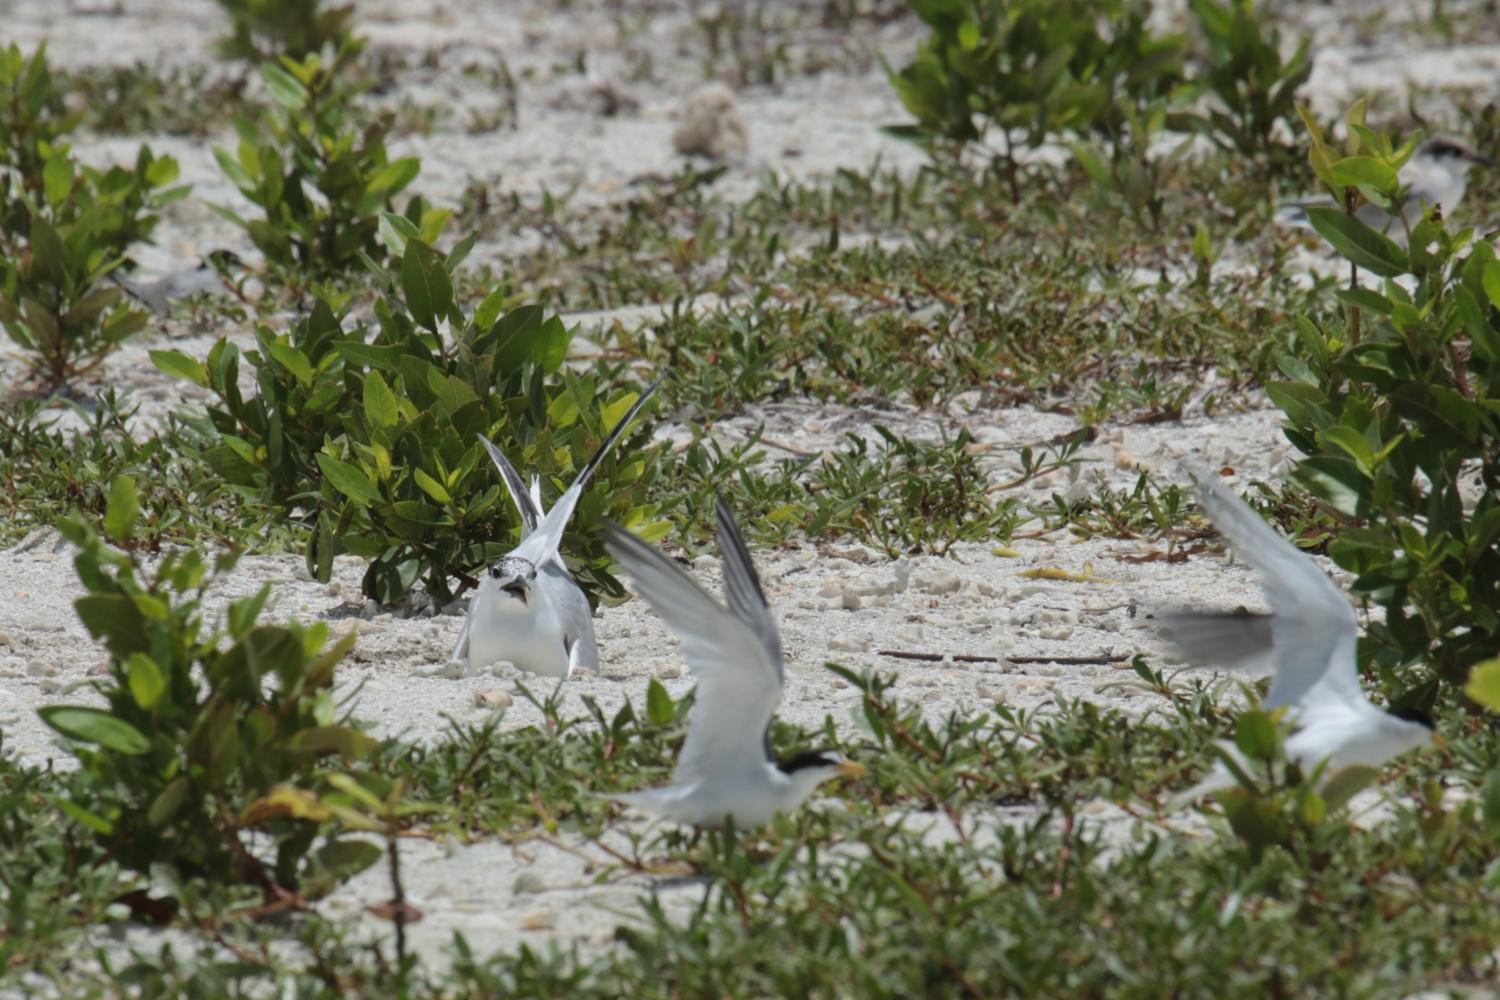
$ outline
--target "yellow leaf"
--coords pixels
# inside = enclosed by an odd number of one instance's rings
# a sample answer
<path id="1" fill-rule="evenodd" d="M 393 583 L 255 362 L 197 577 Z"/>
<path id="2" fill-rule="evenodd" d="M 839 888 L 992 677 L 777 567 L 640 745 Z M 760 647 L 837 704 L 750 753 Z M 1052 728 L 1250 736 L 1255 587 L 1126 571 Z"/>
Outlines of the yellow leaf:
<path id="1" fill-rule="evenodd" d="M 1500 658 L 1494 658 L 1475 665 L 1472 669 L 1465 687 L 1465 694 L 1474 701 L 1493 711 L 1500 711 Z"/>
<path id="2" fill-rule="evenodd" d="M 241 816 L 241 825 L 254 827 L 274 818 L 290 818 L 323 822 L 330 818 L 331 812 L 311 793 L 289 785 L 281 784 L 275 786 L 264 796 L 250 804 Z"/>
<path id="3" fill-rule="evenodd" d="M 1024 578 L 1086 583 L 1104 583 L 1115 584 L 1121 581 L 1094 575 L 1090 566 L 1086 566 L 1082 573 L 1077 573 L 1057 567 L 1038 567 L 1021 571 L 1018 575 Z"/>
<path id="4" fill-rule="evenodd" d="M 1006 546 L 996 545 L 991 550 L 993 555 L 1008 558 L 1018 558 L 1023 555 L 1020 551 Z"/>

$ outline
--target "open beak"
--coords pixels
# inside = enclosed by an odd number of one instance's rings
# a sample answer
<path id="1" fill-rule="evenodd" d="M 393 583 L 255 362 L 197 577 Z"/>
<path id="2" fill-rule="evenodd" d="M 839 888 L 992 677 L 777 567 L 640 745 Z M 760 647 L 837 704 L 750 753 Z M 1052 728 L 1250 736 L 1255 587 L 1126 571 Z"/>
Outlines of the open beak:
<path id="1" fill-rule="evenodd" d="M 524 605 L 529 604 L 529 597 L 527 588 L 522 584 L 515 581 L 501 585 L 500 590 L 505 593 L 521 601 Z"/>
<path id="2" fill-rule="evenodd" d="M 867 768 L 856 761 L 849 760 L 841 763 L 837 769 L 837 774 L 842 777 L 853 779 L 859 779 L 865 777 L 868 773 Z"/>

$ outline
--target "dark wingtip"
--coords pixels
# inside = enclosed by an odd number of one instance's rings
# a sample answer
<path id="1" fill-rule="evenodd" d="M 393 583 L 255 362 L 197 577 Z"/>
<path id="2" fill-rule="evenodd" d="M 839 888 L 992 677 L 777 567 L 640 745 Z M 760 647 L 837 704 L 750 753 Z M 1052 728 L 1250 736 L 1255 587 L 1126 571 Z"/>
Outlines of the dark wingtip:
<path id="1" fill-rule="evenodd" d="M 1436 721 L 1430 712 L 1410 706 L 1402 705 L 1387 709 L 1387 713 L 1396 718 L 1418 724 L 1430 730 L 1436 730 Z"/>
<path id="2" fill-rule="evenodd" d="M 731 507 L 720 491 L 715 490 L 715 509 L 718 535 L 722 558 L 727 561 L 731 558 L 742 567 L 761 605 L 768 605 L 756 568 Z"/>
<path id="3" fill-rule="evenodd" d="M 787 775 L 806 768 L 836 766 L 842 762 L 842 758 L 833 756 L 835 752 L 830 749 L 824 748 L 802 751 L 790 757 L 776 762 L 777 769 Z"/>
<path id="4" fill-rule="evenodd" d="M 575 483 L 586 484 L 602 461 L 625 431 L 633 422 L 646 403 L 665 379 L 664 374 L 645 389 L 617 424 L 608 431 L 603 441 L 576 478 Z"/>

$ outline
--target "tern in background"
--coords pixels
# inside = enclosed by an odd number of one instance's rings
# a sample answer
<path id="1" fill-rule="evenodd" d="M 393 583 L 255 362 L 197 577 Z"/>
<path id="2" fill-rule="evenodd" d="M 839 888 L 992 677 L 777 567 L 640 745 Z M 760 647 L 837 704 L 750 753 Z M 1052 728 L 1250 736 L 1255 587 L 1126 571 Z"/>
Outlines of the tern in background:
<path id="1" fill-rule="evenodd" d="M 1421 143 L 1397 175 L 1407 190 L 1400 210 L 1407 226 L 1394 225 L 1397 218 L 1378 205 L 1367 202 L 1356 210 L 1356 217 L 1370 227 L 1404 241 L 1407 227 L 1417 225 L 1426 207 L 1440 206 L 1446 214 L 1457 208 L 1467 188 L 1467 172 L 1473 165 L 1496 166 L 1496 160 L 1480 154 L 1461 140 L 1448 136 L 1436 136 Z M 1305 210 L 1309 207 L 1334 204 L 1330 198 L 1291 202 L 1278 210 L 1276 218 L 1281 224 L 1305 228 L 1311 227 Z"/>
<path id="2" fill-rule="evenodd" d="M 196 293 L 205 293 L 222 296 L 229 293 L 231 271 L 245 271 L 244 261 L 231 251 L 222 249 L 210 252 L 196 267 L 171 274 L 153 282 L 138 283 L 113 271 L 108 277 L 129 295 L 158 315 L 167 316 L 174 302 Z"/>
<path id="3" fill-rule="evenodd" d="M 779 634 L 743 538 L 722 496 L 715 505 L 728 608 L 718 603 L 676 563 L 616 524 L 605 522 L 606 546 L 635 583 L 635 588 L 683 641 L 683 651 L 698 687 L 689 717 L 687 734 L 670 786 L 609 796 L 614 800 L 678 823 L 715 828 L 728 820 L 742 828 L 765 824 L 776 814 L 797 809 L 821 783 L 838 776 L 861 776 L 865 768 L 830 750 L 810 750 L 778 762 L 768 741 L 772 719 L 782 694 L 784 671 Z"/>
<path id="4" fill-rule="evenodd" d="M 594 471 L 660 384 L 660 379 L 645 390 L 607 436 L 551 510 L 543 513 L 539 479 L 534 476 L 529 489 L 503 453 L 489 440 L 480 436 L 522 518 L 522 539 L 519 545 L 488 568 L 471 600 L 468 616 L 449 663 L 460 662 L 466 675 L 499 661 L 508 661 L 523 670 L 544 676 L 565 677 L 575 670 L 598 670 L 598 651 L 588 601 L 559 554 L 565 528 Z"/>
<path id="5" fill-rule="evenodd" d="M 1363 693 L 1356 664 L 1357 621 L 1350 601 L 1310 556 L 1297 550 L 1205 469 L 1186 469 L 1198 489 L 1201 508 L 1245 562 L 1259 574 L 1272 613 L 1268 615 L 1177 613 L 1166 616 L 1172 639 L 1185 659 L 1199 664 L 1233 666 L 1268 655 L 1274 666 L 1274 678 L 1262 708 L 1286 708 L 1293 729 L 1285 744 L 1286 756 L 1308 774 L 1326 760 L 1325 783 L 1349 767 L 1372 768 L 1431 741 L 1442 745 L 1430 716 L 1414 709 L 1381 710 L 1372 704 Z M 1236 784 L 1229 770 L 1221 763 L 1207 779 L 1182 797 L 1190 800 Z M 1227 753 L 1246 765 L 1231 744 L 1221 744 Z"/>

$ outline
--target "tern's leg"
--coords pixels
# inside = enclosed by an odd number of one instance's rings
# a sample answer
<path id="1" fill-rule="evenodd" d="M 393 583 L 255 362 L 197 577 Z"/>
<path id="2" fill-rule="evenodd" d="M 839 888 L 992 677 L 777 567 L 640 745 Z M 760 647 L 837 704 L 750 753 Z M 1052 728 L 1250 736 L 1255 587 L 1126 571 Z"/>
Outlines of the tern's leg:
<path id="1" fill-rule="evenodd" d="M 473 619 L 473 607 L 472 602 L 469 611 L 466 615 L 464 624 L 459 637 L 448 662 L 461 661 L 464 665 L 464 676 L 470 676 L 473 672 L 469 656 L 469 637 Z"/>
<path id="2" fill-rule="evenodd" d="M 588 628 L 582 635 L 575 637 L 568 650 L 569 667 L 568 672 L 570 677 L 582 671 L 598 673 L 599 661 L 598 651 L 592 628 Z"/>

